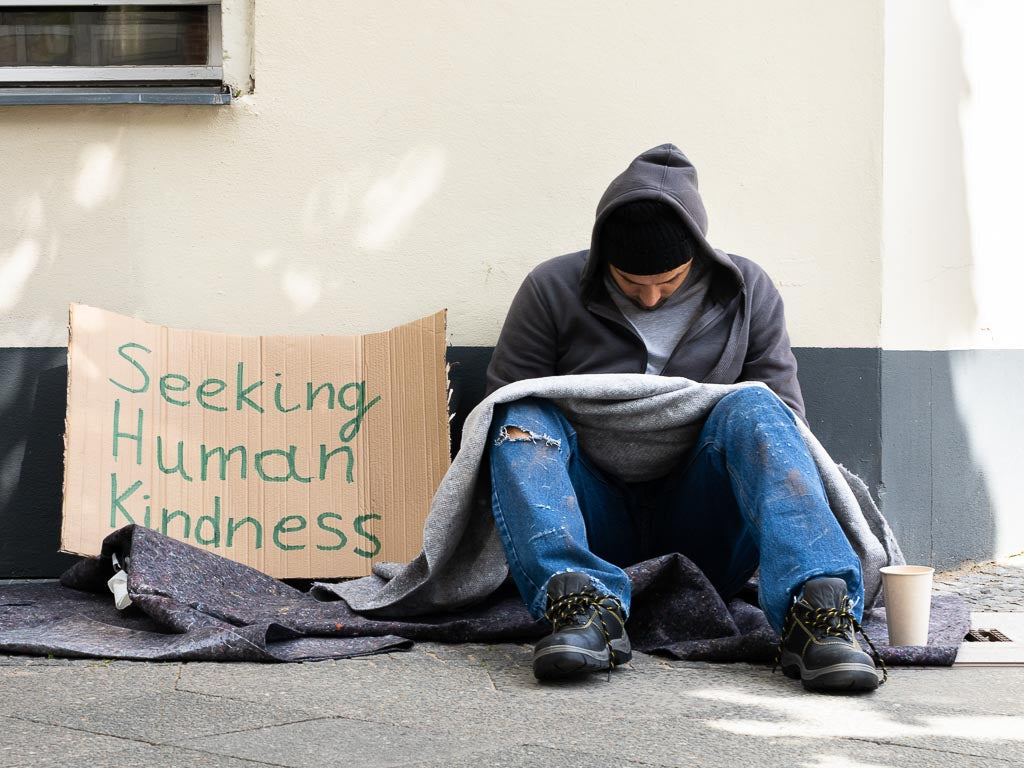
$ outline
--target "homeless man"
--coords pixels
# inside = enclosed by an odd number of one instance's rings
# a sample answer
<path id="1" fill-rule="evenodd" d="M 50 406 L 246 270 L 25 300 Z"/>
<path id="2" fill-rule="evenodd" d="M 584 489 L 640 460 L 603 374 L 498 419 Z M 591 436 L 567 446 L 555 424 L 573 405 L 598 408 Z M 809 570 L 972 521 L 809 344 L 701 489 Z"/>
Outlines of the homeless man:
<path id="1" fill-rule="evenodd" d="M 855 638 L 864 605 L 861 565 L 829 507 L 818 471 L 795 424 L 805 410 L 778 292 L 765 272 L 752 261 L 713 249 L 705 238 L 707 225 L 694 167 L 675 145 L 661 145 L 640 155 L 611 183 L 598 205 L 590 249 L 548 260 L 531 271 L 514 298 L 488 370 L 489 391 L 522 379 L 584 373 L 642 373 L 723 384 L 757 380 L 768 386 L 734 390 L 715 405 L 685 459 L 668 474 L 641 482 L 627 482 L 600 468 L 580 448 L 574 427 L 551 401 L 529 397 L 499 406 L 494 415 L 489 452 L 493 512 L 512 576 L 533 618 L 548 618 L 554 631 L 535 646 L 532 669 L 539 679 L 563 678 L 614 667 L 632 658 L 625 623 L 630 607 L 630 583 L 622 567 L 675 551 L 695 562 L 725 600 L 737 594 L 759 567 L 759 601 L 771 625 L 781 635 L 780 660 L 784 672 L 814 690 L 873 690 L 879 683 L 879 670 Z"/>

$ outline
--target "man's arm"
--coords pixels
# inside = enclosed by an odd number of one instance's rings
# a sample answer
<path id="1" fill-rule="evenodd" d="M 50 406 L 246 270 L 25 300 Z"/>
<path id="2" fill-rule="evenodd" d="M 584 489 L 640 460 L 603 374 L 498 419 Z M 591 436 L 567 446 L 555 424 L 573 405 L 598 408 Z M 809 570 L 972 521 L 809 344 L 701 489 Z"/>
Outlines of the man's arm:
<path id="1" fill-rule="evenodd" d="M 525 379 L 554 375 L 557 357 L 557 334 L 548 308 L 538 291 L 532 274 L 527 276 L 513 300 L 503 326 L 487 372 L 487 395 L 508 383 Z"/>
<path id="2" fill-rule="evenodd" d="M 806 423 L 806 418 L 801 390 L 797 377 L 797 363 L 792 351 L 785 321 L 783 301 L 778 291 L 766 274 L 762 272 L 750 287 L 753 297 L 752 307 L 753 315 L 750 323 L 748 347 L 740 377 L 740 381 L 761 381 L 767 385 Z"/>

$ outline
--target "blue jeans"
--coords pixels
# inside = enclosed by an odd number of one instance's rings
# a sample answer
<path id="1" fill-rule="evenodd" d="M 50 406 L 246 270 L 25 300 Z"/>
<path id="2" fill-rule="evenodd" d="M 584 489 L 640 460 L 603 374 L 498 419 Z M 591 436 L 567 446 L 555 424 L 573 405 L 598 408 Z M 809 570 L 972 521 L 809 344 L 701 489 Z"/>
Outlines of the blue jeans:
<path id="1" fill-rule="evenodd" d="M 547 582 L 556 572 L 577 571 L 589 574 L 600 591 L 617 596 L 628 614 L 631 592 L 623 567 L 676 551 L 694 561 L 725 600 L 735 595 L 760 565 L 760 604 L 773 628 L 780 632 L 792 598 L 807 580 L 823 575 L 844 578 L 859 621 L 863 608 L 863 587 L 860 563 L 830 509 L 818 471 L 790 412 L 772 392 L 762 388 L 745 388 L 728 394 L 712 409 L 692 450 L 672 473 L 650 482 L 626 483 L 600 470 L 579 448 L 575 430 L 560 410 L 548 401 L 530 398 L 496 407 L 489 450 L 493 512 L 513 578 L 533 618 L 544 616 Z M 506 428 L 516 427 L 530 437 L 511 437 Z"/>

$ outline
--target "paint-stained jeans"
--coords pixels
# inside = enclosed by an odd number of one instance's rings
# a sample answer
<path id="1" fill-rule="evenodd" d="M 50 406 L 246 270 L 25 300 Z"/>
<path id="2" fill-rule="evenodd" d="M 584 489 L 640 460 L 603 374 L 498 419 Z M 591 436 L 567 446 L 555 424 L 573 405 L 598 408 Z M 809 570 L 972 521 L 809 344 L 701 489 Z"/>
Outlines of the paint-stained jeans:
<path id="1" fill-rule="evenodd" d="M 531 614 L 538 619 L 544 614 L 547 582 L 552 575 L 569 570 L 589 573 L 599 590 L 618 596 L 629 612 L 630 582 L 621 568 L 665 553 L 680 552 L 696 563 L 725 600 L 736 594 L 760 565 L 760 603 L 774 629 L 780 631 L 792 597 L 810 577 L 833 576 L 845 579 L 859 620 L 864 606 L 861 566 L 828 505 L 818 471 L 790 412 L 772 392 L 762 388 L 743 388 L 724 397 L 711 412 L 692 451 L 674 471 L 654 481 L 627 484 L 598 469 L 578 447 L 576 432 L 560 410 L 548 401 L 531 398 L 500 406 L 495 411 L 489 452 L 493 510 L 512 575 Z M 510 437 L 506 428 L 515 426 L 533 438 Z"/>

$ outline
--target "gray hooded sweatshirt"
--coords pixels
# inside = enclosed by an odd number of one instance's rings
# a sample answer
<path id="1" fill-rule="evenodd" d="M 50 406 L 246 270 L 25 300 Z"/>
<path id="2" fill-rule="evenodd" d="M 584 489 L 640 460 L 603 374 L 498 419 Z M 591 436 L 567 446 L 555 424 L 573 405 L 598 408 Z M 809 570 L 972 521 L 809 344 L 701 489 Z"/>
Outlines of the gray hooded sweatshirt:
<path id="1" fill-rule="evenodd" d="M 488 393 L 514 381 L 555 375 L 601 373 L 643 373 L 647 368 L 647 349 L 642 339 L 612 300 L 603 278 L 607 268 L 599 250 L 601 225 L 618 205 L 642 199 L 658 200 L 675 209 L 697 243 L 699 257 L 711 272 L 708 292 L 697 316 L 668 359 L 660 375 L 682 377 L 703 383 L 730 384 L 746 381 L 763 381 L 806 422 L 796 365 L 785 324 L 783 302 L 771 279 L 753 261 L 712 248 L 706 239 L 707 216 L 698 191 L 696 169 L 677 147 L 668 143 L 643 152 L 610 185 L 599 202 L 590 249 L 560 256 L 541 263 L 529 273 L 513 300 L 488 369 Z"/>

